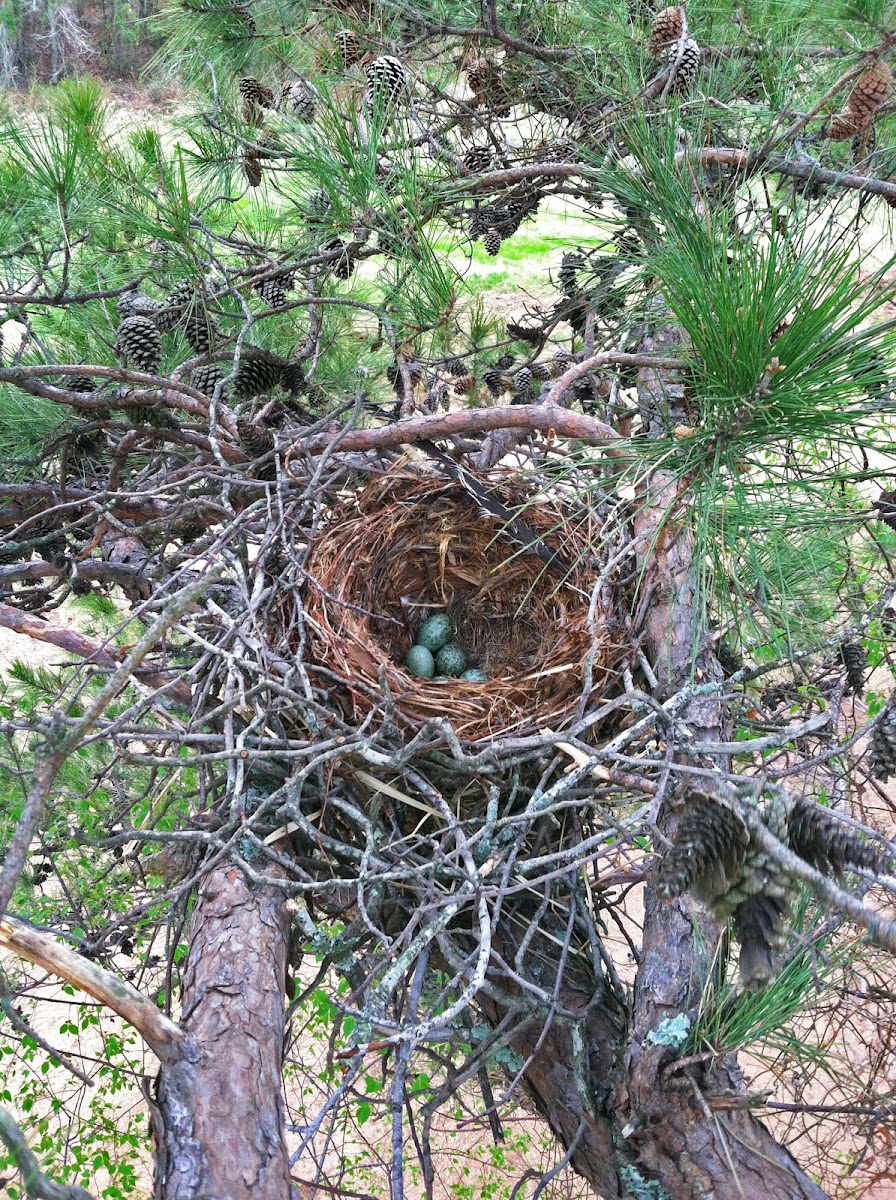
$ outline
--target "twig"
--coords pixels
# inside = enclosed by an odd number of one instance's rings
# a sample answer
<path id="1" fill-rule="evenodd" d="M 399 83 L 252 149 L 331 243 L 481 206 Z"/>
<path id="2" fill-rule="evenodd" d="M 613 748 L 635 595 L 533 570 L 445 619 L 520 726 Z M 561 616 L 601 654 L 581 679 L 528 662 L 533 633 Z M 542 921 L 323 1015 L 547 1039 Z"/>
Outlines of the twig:
<path id="1" fill-rule="evenodd" d="M 14 1161 L 17 1169 L 21 1174 L 27 1196 L 36 1200 L 94 1200 L 92 1194 L 76 1185 L 64 1185 L 55 1183 L 40 1171 L 37 1159 L 28 1145 L 22 1132 L 7 1109 L 0 1105 L 0 1137 Z"/>

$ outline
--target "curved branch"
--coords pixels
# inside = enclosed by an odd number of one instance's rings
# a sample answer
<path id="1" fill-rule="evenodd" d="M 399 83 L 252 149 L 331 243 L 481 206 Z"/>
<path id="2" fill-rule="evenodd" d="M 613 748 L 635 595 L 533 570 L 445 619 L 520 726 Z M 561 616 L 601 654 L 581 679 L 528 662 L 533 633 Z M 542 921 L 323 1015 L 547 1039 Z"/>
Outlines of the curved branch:
<path id="1" fill-rule="evenodd" d="M 101 667 L 119 667 L 124 651 L 113 652 L 103 644 L 87 637 L 76 630 L 51 625 L 40 618 L 0 602 L 0 627 L 56 646 L 65 652 L 75 655 Z M 188 704 L 191 697 L 191 689 L 187 683 L 172 683 L 172 675 L 151 671 L 136 670 L 134 676 L 147 686 L 166 689 L 166 695 L 173 703 Z"/>
<path id="2" fill-rule="evenodd" d="M 76 564 L 61 564 L 35 560 L 0 566 L 0 586 L 15 582 L 45 579 L 59 579 L 75 575 L 81 581 L 116 583 L 126 585 L 146 574 L 146 566 L 102 561 L 98 559 L 87 559 Z"/>
<path id="3" fill-rule="evenodd" d="M 716 148 L 705 148 L 698 151 L 683 151 L 676 155 L 676 162 L 691 161 L 729 167 L 736 171 L 751 173 L 761 169 L 773 173 L 777 173 L 800 180 L 817 182 L 852 190 L 857 190 L 891 199 L 896 199 L 896 182 L 847 171 L 832 170 L 820 167 L 812 159 L 796 160 L 768 160 L 756 150 Z"/>
<path id="4" fill-rule="evenodd" d="M 0 945 L 82 990 L 119 1015 L 139 1033 L 156 1056 L 164 1063 L 174 1063 L 179 1057 L 179 1048 L 185 1036 L 181 1027 L 161 1012 L 152 1001 L 111 972 L 84 958 L 52 937 L 7 914 L 0 921 Z"/>
<path id="5" fill-rule="evenodd" d="M 619 435 L 608 425 L 585 415 L 555 405 L 539 404 L 465 410 L 430 416 L 414 417 L 375 429 L 359 429 L 346 432 L 321 434 L 296 443 L 294 450 L 316 455 L 326 450 L 338 438 L 340 451 L 362 451 L 386 449 L 428 440 L 443 439 L 452 436 L 510 428 L 552 431 L 559 436 L 608 445 L 620 440 Z"/>

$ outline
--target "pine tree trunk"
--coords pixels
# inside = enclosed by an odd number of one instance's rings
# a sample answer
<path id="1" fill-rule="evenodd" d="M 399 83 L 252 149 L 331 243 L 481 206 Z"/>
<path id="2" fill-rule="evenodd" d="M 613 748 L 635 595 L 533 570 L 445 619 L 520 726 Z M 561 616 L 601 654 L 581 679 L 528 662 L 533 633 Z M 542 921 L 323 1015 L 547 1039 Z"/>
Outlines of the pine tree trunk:
<path id="1" fill-rule="evenodd" d="M 223 865 L 212 872 L 202 883 L 189 934 L 189 955 L 184 982 L 182 1024 L 188 1036 L 177 1062 L 160 1070 L 157 1100 L 161 1142 L 156 1148 L 156 1196 L 163 1200 L 287 1200 L 293 1195 L 285 1140 L 281 1077 L 285 1016 L 284 986 L 290 919 L 282 893 L 273 889 L 253 890 L 237 867 Z"/>
<path id="2" fill-rule="evenodd" d="M 828 1200 L 823 1192 L 743 1105 L 744 1083 L 733 1055 L 700 1072 L 694 1067 L 670 1071 L 676 1054 L 667 1046 L 652 1044 L 646 1036 L 666 1019 L 694 1009 L 719 932 L 704 912 L 693 912 L 688 896 L 673 905 L 660 901 L 648 880 L 642 942 L 632 1011 L 622 1016 L 619 1003 L 586 962 L 571 957 L 557 993 L 554 1013 L 541 1013 L 548 1028 L 525 1075 L 525 1085 L 570 1156 L 573 1167 L 607 1200 L 623 1195 L 619 1172 L 627 1163 L 648 1179 L 658 1180 L 670 1200 L 734 1200 Z M 687 513 L 676 514 L 677 479 L 658 470 L 647 480 L 634 528 L 643 537 L 641 593 L 646 599 L 643 621 L 645 641 L 663 698 L 677 690 L 690 676 L 694 639 L 696 586 Z M 657 437 L 687 418 L 683 388 L 651 371 L 644 371 L 638 387 L 644 426 Z M 695 741 L 727 740 L 728 720 L 722 705 L 713 697 L 694 699 L 682 715 Z M 512 963 L 529 922 L 505 922 L 502 958 Z M 673 355 L 682 342 L 676 329 L 666 329 L 647 341 L 644 350 Z M 513 1046 L 525 1058 L 536 1049 L 540 1029 L 522 1027 Z M 722 677 L 713 653 L 702 652 L 695 663 L 702 679 Z M 558 1017 L 557 1010 L 583 1014 L 579 1023 Z M 660 824 L 672 831 L 675 815 L 667 812 Z M 541 947 L 542 958 L 558 958 L 547 944 Z M 555 942 L 563 930 L 552 929 Z"/>

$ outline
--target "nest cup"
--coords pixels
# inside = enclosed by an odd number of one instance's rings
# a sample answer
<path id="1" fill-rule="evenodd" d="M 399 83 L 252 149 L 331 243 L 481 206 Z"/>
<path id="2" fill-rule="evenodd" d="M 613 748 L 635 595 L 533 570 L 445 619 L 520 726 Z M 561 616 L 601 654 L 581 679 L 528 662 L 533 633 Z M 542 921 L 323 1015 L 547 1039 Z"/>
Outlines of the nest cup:
<path id="1" fill-rule="evenodd" d="M 310 577 L 305 606 L 310 646 L 309 665 L 322 664 L 345 681 L 339 703 L 356 721 L 384 702 L 381 676 L 386 681 L 394 708 L 413 730 L 434 717 L 447 717 L 461 741 L 476 742 L 507 734 L 523 735 L 568 722 L 580 706 L 590 668 L 588 701 L 605 697 L 618 647 L 614 644 L 612 615 L 598 602 L 591 616 L 596 529 L 592 521 L 571 521 L 559 501 L 532 498 L 518 482 L 492 491 L 558 558 L 552 566 L 503 534 L 500 520 L 486 516 L 460 484 L 405 469 L 376 481 L 336 512 L 315 540 L 307 567 Z M 442 611 L 450 615 L 471 667 L 479 667 L 490 677 L 487 683 L 417 679 L 402 664 L 425 618 Z"/>

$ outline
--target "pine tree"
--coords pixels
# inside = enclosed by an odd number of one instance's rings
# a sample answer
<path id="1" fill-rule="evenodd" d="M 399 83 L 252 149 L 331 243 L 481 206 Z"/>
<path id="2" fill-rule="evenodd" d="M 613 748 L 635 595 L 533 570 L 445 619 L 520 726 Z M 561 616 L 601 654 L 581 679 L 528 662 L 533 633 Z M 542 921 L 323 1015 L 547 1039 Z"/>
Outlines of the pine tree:
<path id="1" fill-rule="evenodd" d="M 366 1195 L 371 1169 L 405 1195 L 413 1154 L 429 1191 L 445 1169 L 436 1132 L 460 1110 L 499 1133 L 525 1088 L 566 1165 L 596 1194 L 733 1195 L 774 1200 L 852 1194 L 890 1168 L 888 1046 L 893 1043 L 889 817 L 877 786 L 895 773 L 892 673 L 893 347 L 886 311 L 895 265 L 868 255 L 868 234 L 896 203 L 891 113 L 896 27 L 878 8 L 570 6 L 377 6 L 364 2 L 241 5 L 185 0 L 159 14 L 156 75 L 180 86 L 176 135 L 136 116 L 124 133 L 94 81 L 62 83 L 32 111 L 0 111 L 2 281 L 0 624 L 85 660 L 42 672 L 24 658 L 5 672 L 1 945 L 34 966 L 6 966 L 9 1015 L 44 1008 L 45 971 L 70 983 L 80 1028 L 98 1018 L 77 989 L 134 1026 L 160 1066 L 151 1104 L 159 1194 L 283 1200 L 294 1187 Z M 144 1074 L 143 1049 L 118 1032 L 75 1066 L 100 1081 L 90 1112 L 59 1084 L 47 1050 L 14 1022 L 4 1071 L 40 1168 L 73 1188 L 73 1165 L 119 1191 L 146 1136 L 106 1118 L 121 1080 Z M 481 1191 L 562 1185 L 521 1145 L 512 1165 L 481 1164 Z M 457 643 L 412 675 L 406 656 L 439 628 Z M 297 1039 L 303 1021 L 329 1048 L 323 1065 Z M 72 629 L 69 602 L 89 618 Z"/>

